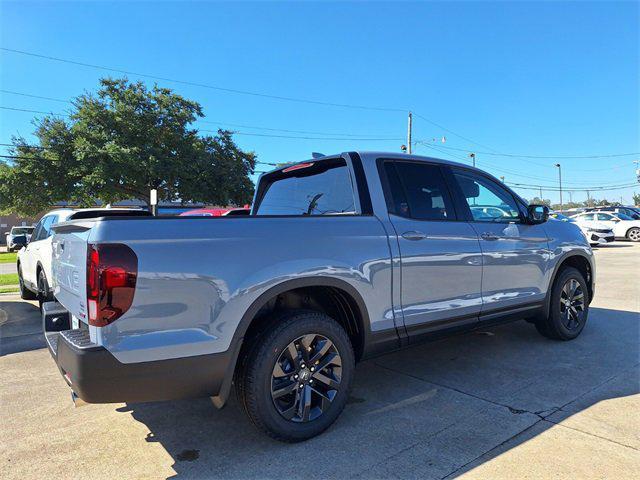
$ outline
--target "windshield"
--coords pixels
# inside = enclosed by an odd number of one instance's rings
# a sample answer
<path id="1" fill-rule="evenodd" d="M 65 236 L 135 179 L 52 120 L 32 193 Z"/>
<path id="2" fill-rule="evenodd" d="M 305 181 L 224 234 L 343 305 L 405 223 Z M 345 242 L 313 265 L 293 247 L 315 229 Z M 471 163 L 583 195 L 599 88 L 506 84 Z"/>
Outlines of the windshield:
<path id="1" fill-rule="evenodd" d="M 265 180 L 267 184 L 257 207 L 256 215 L 310 215 L 351 214 L 355 213 L 354 193 L 349 170 L 343 159 L 336 159 L 304 164 L 300 166 L 294 166 L 269 174 Z"/>
<path id="2" fill-rule="evenodd" d="M 14 227 L 10 230 L 12 235 L 16 235 L 31 234 L 33 231 L 33 227 Z"/>
<path id="3" fill-rule="evenodd" d="M 561 221 L 570 222 L 575 222 L 575 220 L 566 216 L 562 214 L 556 213 L 550 215 L 554 218 Z"/>

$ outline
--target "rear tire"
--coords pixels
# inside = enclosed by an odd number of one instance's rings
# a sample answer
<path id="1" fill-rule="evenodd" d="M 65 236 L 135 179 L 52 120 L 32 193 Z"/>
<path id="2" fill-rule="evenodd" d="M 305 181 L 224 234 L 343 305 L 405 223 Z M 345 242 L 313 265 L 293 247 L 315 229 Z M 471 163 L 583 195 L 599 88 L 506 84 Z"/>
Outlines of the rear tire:
<path id="1" fill-rule="evenodd" d="M 566 267 L 559 273 L 553 284 L 549 309 L 549 315 L 545 318 L 539 318 L 535 323 L 536 328 L 540 334 L 548 338 L 565 341 L 577 338 L 583 330 L 587 320 L 590 300 L 586 282 L 582 274 L 576 268 Z"/>
<path id="2" fill-rule="evenodd" d="M 26 287 L 23 280 L 22 274 L 21 265 L 18 265 L 18 275 L 19 283 L 20 297 L 25 300 L 33 300 L 37 299 L 37 295 Z"/>
<path id="3" fill-rule="evenodd" d="M 39 304 L 40 311 L 42 312 L 42 303 L 52 300 L 53 297 L 48 284 L 44 270 L 40 269 L 38 276 L 38 291 L 37 296 Z"/>
<path id="4" fill-rule="evenodd" d="M 297 442 L 306 440 L 323 432 L 336 420 L 346 405 L 355 367 L 354 352 L 348 336 L 343 328 L 334 320 L 323 313 L 297 310 L 285 313 L 270 325 L 270 329 L 257 336 L 256 341 L 249 348 L 245 360 L 236 376 L 237 394 L 247 414 L 256 427 L 274 439 L 286 442 Z"/>
<path id="5" fill-rule="evenodd" d="M 640 242 L 640 228 L 635 227 L 630 229 L 627 233 L 627 238 L 632 241 L 635 242 Z"/>

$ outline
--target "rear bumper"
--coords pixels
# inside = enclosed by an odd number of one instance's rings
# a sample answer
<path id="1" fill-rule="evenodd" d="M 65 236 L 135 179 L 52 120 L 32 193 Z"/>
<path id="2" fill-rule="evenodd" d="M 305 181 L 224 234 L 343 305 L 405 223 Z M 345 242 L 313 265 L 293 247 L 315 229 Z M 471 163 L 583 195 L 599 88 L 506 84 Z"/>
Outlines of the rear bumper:
<path id="1" fill-rule="evenodd" d="M 131 364 L 121 363 L 106 349 L 91 342 L 87 329 L 74 329 L 57 332 L 45 332 L 48 348 L 65 380 L 78 397 L 88 403 L 142 402 L 213 396 L 217 396 L 221 391 L 225 378 L 233 374 L 232 356 L 230 352 Z"/>

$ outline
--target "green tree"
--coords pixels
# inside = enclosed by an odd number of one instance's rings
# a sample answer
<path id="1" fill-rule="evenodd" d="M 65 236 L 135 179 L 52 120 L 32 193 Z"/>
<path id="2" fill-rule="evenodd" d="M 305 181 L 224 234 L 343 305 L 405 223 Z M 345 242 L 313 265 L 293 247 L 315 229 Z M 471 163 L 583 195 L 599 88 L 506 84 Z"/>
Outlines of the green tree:
<path id="1" fill-rule="evenodd" d="M 632 197 L 634 206 L 635 205 L 638 206 L 640 205 L 640 194 L 636 193 L 633 193 Z"/>
<path id="2" fill-rule="evenodd" d="M 155 86 L 149 90 L 142 82 L 130 82 L 126 79 L 102 79 L 97 94 L 85 94 L 76 98 L 68 120 L 48 116 L 35 122 L 35 135 L 39 141 L 38 149 L 28 145 L 22 138 L 14 138 L 14 161 L 0 168 L 0 210 L 23 214 L 34 214 L 59 201 L 73 201 L 87 206 L 98 200 L 108 203 L 134 198 L 149 203 L 150 188 L 158 189 L 158 200 L 191 201 L 225 205 L 250 203 L 253 192 L 253 184 L 249 177 L 255 169 L 255 153 L 242 151 L 234 142 L 230 132 L 220 129 L 215 136 L 201 136 L 192 125 L 197 118 L 204 116 L 198 103 L 184 98 L 168 89 Z"/>
<path id="3" fill-rule="evenodd" d="M 551 204 L 551 200 L 547 199 L 542 199 L 537 196 L 536 196 L 529 201 L 530 204 L 545 205 L 550 206 Z"/>

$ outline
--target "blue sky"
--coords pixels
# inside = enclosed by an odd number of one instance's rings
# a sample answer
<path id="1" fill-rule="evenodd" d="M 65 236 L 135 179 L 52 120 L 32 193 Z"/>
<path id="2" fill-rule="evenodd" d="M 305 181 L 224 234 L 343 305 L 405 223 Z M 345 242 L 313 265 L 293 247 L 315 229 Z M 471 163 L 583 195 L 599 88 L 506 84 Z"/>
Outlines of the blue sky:
<path id="1" fill-rule="evenodd" d="M 77 2 L 49 2 L 1 2 L 0 10 L 1 47 L 175 79 L 252 92 L 326 102 L 388 108 L 392 111 L 341 108 L 237 94 L 165 81 L 159 83 L 203 104 L 208 121 L 276 129 L 323 133 L 305 134 L 232 126 L 227 128 L 253 134 L 341 138 L 345 140 L 307 139 L 236 135 L 240 147 L 255 151 L 263 162 L 287 162 L 308 158 L 313 151 L 332 153 L 353 149 L 398 151 L 406 134 L 406 112 L 410 109 L 441 126 L 414 117 L 414 138 L 433 145 L 418 144 L 415 153 L 465 161 L 468 152 L 477 151 L 478 165 L 509 182 L 557 186 L 556 161 L 562 164 L 563 184 L 574 200 L 586 199 L 585 187 L 634 183 L 637 156 L 590 159 L 533 159 L 492 155 L 488 153 L 512 153 L 536 156 L 580 156 L 639 152 L 639 3 L 542 2 L 354 3 Z M 67 100 L 96 86 L 99 77 L 114 73 L 1 51 L 0 89 Z M 21 134 L 30 140 L 32 114 L 0 109 L 0 143 L 8 143 L 12 135 Z M 64 113 L 68 104 L 0 92 L 0 106 Z M 640 186 L 607 192 L 591 192 L 594 197 L 631 202 L 631 192 L 640 192 Z M 529 199 L 537 192 L 515 189 Z M 548 191 L 543 195 L 556 201 L 559 193 Z M 446 135 L 446 144 L 431 142 Z M 198 124 L 203 129 L 217 128 L 210 124 Z"/>

